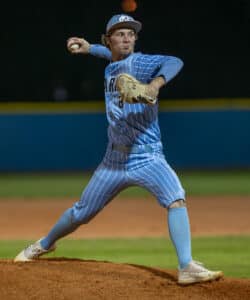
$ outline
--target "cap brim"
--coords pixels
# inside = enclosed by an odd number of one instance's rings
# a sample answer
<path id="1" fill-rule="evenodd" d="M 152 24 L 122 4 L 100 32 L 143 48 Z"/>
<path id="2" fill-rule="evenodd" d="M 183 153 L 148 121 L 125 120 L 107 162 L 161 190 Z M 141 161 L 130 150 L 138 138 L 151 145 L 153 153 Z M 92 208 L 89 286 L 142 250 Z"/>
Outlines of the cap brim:
<path id="1" fill-rule="evenodd" d="M 142 26 L 142 24 L 138 21 L 123 21 L 125 22 L 120 22 L 110 27 L 107 33 L 109 33 L 117 29 L 126 28 L 133 29 L 137 33 L 141 30 Z"/>

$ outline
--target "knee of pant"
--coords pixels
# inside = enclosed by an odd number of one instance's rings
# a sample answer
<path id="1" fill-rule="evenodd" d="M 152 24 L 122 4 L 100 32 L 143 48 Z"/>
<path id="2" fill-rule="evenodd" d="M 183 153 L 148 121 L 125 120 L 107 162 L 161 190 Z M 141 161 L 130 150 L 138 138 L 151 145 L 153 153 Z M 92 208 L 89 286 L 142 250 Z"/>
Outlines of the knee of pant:
<path id="1" fill-rule="evenodd" d="M 169 205 L 168 208 L 169 209 L 174 208 L 185 207 L 186 205 L 186 203 L 184 199 L 180 199 L 176 200 Z"/>

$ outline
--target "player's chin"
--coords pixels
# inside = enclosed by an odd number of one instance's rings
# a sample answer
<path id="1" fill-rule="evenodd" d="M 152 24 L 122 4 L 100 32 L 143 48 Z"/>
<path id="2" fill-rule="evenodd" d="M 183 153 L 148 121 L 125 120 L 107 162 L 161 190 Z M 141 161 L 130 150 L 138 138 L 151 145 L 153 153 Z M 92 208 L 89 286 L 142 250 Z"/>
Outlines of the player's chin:
<path id="1" fill-rule="evenodd" d="M 122 55 L 126 56 L 132 53 L 134 51 L 131 49 L 122 49 L 121 52 Z"/>

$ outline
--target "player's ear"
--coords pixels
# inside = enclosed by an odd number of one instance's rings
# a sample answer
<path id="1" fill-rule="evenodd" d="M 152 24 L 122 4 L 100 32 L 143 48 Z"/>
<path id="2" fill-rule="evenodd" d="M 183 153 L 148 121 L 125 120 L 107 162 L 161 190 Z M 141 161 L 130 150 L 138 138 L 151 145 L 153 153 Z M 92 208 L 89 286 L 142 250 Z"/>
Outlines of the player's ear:
<path id="1" fill-rule="evenodd" d="M 108 48 L 110 48 L 109 45 L 109 36 L 104 34 L 102 34 L 101 39 L 102 44 Z"/>

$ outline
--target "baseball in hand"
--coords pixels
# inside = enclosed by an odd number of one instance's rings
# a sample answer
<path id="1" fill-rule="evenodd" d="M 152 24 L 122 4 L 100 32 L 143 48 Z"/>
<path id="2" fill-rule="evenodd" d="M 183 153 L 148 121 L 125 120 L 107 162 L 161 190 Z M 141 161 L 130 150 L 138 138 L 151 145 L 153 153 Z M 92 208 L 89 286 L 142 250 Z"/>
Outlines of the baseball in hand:
<path id="1" fill-rule="evenodd" d="M 80 45 L 76 43 L 74 45 L 73 43 L 70 47 L 70 49 L 74 50 L 78 50 L 80 47 Z"/>

